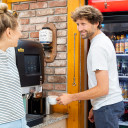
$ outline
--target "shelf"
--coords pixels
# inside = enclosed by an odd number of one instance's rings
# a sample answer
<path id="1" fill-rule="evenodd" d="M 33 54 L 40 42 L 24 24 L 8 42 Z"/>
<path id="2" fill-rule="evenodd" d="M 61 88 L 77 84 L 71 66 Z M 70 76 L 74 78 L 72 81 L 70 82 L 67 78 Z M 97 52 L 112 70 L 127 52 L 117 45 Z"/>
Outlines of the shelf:
<path id="1" fill-rule="evenodd" d="M 128 56 L 128 54 L 116 54 L 117 58 L 119 56 Z"/>
<path id="2" fill-rule="evenodd" d="M 119 76 L 119 78 L 123 78 L 128 79 L 128 76 Z"/>
<path id="3" fill-rule="evenodd" d="M 128 126 L 128 121 L 123 122 L 125 121 L 119 121 L 119 125 Z"/>
<path id="4" fill-rule="evenodd" d="M 128 102 L 128 99 L 125 99 L 122 101 L 127 102 Z"/>

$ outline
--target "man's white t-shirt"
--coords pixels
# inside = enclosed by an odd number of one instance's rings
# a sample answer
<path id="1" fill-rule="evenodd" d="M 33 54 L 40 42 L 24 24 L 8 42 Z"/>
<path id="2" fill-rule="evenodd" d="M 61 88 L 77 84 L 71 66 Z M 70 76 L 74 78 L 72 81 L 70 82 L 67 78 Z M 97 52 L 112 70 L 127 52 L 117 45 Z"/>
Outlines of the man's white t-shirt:
<path id="1" fill-rule="evenodd" d="M 97 35 L 90 41 L 91 43 L 87 59 L 87 63 L 88 77 L 88 82 L 89 88 L 92 88 L 96 86 L 97 84 L 96 76 L 95 75 L 95 71 L 98 70 L 107 70 L 109 74 L 109 91 L 108 95 L 103 96 L 98 98 L 92 99 L 91 98 L 91 103 L 93 107 L 93 110 L 96 110 L 104 106 L 112 104 L 119 102 L 123 100 L 122 96 L 122 92 L 120 87 L 119 86 L 118 73 L 117 69 L 116 56 L 115 50 L 113 45 L 110 39 L 102 32 L 101 33 Z"/>

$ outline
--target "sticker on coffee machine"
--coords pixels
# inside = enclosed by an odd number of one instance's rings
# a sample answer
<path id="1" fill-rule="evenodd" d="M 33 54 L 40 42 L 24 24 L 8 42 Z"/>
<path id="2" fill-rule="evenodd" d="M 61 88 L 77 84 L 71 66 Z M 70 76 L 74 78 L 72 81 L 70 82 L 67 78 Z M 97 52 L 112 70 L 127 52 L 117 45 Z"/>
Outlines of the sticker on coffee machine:
<path id="1" fill-rule="evenodd" d="M 20 48 L 19 50 L 18 48 L 18 52 L 24 52 L 24 49 Z"/>

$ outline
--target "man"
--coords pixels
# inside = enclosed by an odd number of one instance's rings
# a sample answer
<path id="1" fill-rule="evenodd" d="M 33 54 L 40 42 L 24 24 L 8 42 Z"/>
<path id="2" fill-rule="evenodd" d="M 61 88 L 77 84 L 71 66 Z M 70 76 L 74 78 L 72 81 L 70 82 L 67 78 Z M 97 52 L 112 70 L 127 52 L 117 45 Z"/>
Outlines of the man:
<path id="1" fill-rule="evenodd" d="M 73 101 L 84 100 L 89 100 L 91 99 L 92 108 L 89 113 L 89 117 L 88 117 L 91 122 L 95 122 L 96 128 L 118 128 L 118 118 L 123 114 L 124 110 L 123 97 L 122 99 L 121 90 L 119 84 L 117 68 L 116 59 L 116 55 L 115 50 L 111 41 L 100 29 L 101 29 L 101 24 L 103 20 L 103 16 L 101 12 L 97 9 L 91 6 L 87 5 L 86 6 L 80 7 L 75 10 L 72 14 L 71 18 L 76 22 L 78 31 L 81 33 L 81 37 L 84 39 L 89 39 L 90 41 L 90 48 L 88 53 L 87 62 L 88 78 L 89 84 L 88 82 L 89 90 L 84 91 L 79 93 L 71 94 L 64 94 L 61 96 L 57 98 L 58 104 L 64 104 L 64 105 L 68 104 Z"/>

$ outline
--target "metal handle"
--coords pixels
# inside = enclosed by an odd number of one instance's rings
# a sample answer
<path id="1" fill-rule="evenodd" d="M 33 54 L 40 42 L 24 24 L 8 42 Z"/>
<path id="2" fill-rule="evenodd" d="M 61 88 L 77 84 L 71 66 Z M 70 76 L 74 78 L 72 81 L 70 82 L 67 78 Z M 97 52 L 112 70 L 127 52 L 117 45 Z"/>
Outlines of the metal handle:
<path id="1" fill-rule="evenodd" d="M 74 33 L 74 73 L 73 84 L 71 85 L 76 86 L 75 77 L 75 37 L 77 34 L 78 33 Z"/>

